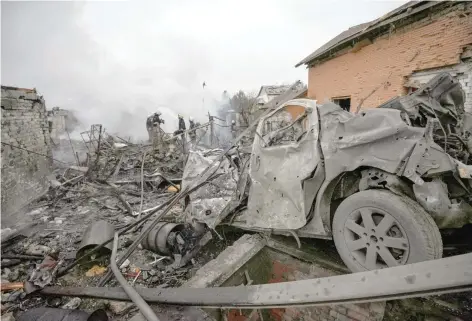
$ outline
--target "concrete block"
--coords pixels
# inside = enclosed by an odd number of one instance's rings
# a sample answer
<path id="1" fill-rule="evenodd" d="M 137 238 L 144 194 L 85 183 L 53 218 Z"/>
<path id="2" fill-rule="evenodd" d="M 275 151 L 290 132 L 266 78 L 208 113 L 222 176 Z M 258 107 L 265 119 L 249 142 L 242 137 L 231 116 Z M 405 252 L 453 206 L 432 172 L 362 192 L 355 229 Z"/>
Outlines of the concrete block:
<path id="1" fill-rule="evenodd" d="M 240 238 L 231 246 L 227 248 L 216 258 L 198 270 L 194 277 L 184 284 L 185 287 L 201 288 L 218 286 L 225 282 L 231 275 L 246 263 L 265 246 L 265 241 L 260 236 L 255 234 L 253 235 L 245 234 Z"/>
<path id="2" fill-rule="evenodd" d="M 370 307 L 367 303 L 367 305 L 365 305 L 365 308 L 360 306 L 359 304 L 348 304 L 343 306 L 349 310 L 354 311 L 365 316 L 369 316 L 369 311 Z"/>
<path id="3" fill-rule="evenodd" d="M 349 319 L 350 318 L 346 316 L 341 314 L 338 314 L 336 318 L 336 321 L 352 321 Z"/>
<path id="4" fill-rule="evenodd" d="M 370 318 L 369 319 L 373 321 L 379 321 L 383 320 L 385 312 L 386 302 L 374 302 L 369 304 L 370 316 Z"/>
<path id="5" fill-rule="evenodd" d="M 367 319 L 367 317 L 366 316 L 362 314 L 352 310 L 348 310 L 347 312 L 347 316 L 352 319 L 359 321 L 366 321 Z"/>

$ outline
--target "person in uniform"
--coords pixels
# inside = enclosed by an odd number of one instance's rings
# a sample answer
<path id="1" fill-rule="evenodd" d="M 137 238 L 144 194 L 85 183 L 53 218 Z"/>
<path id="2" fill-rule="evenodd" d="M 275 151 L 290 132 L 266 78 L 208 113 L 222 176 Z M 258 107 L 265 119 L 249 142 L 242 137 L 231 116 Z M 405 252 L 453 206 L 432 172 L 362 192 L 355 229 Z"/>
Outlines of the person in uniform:
<path id="1" fill-rule="evenodd" d="M 177 129 L 174 133 L 174 135 L 178 135 L 183 133 L 186 129 L 186 127 L 184 119 L 182 115 L 180 114 L 178 114 L 178 131 Z"/>
<path id="2" fill-rule="evenodd" d="M 235 120 L 232 120 L 231 123 L 231 130 L 232 138 L 234 139 L 236 136 L 236 124 Z"/>
<path id="3" fill-rule="evenodd" d="M 149 116 L 146 121 L 146 126 L 148 133 L 150 142 L 154 142 L 154 138 L 158 138 L 157 139 L 158 142 L 160 139 L 160 132 L 161 134 L 160 125 L 165 123 L 164 122 L 160 117 L 162 113 L 158 111 Z"/>
<path id="4" fill-rule="evenodd" d="M 162 132 L 160 126 L 165 123 L 163 119 L 161 119 L 161 112 L 157 111 L 159 112 L 154 113 L 153 122 L 153 126 L 154 136 L 156 139 L 155 143 L 159 145 L 162 138 L 161 136 Z"/>
<path id="5" fill-rule="evenodd" d="M 191 117 L 189 117 L 189 129 L 192 131 L 189 131 L 189 136 L 192 143 L 195 144 L 196 142 L 197 134 L 195 128 L 196 126 L 193 118 Z"/>
<path id="6" fill-rule="evenodd" d="M 146 127 L 148 134 L 149 138 L 149 142 L 152 142 L 153 140 L 153 122 L 154 114 L 151 114 L 151 115 L 147 117 L 146 122 Z"/>

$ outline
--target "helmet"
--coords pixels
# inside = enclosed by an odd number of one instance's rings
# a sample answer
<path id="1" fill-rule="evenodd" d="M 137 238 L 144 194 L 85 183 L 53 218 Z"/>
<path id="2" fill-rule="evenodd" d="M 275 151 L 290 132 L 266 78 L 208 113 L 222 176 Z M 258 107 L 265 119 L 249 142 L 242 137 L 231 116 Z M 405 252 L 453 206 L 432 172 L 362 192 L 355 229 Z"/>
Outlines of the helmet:
<path id="1" fill-rule="evenodd" d="M 182 118 L 184 117 L 180 114 L 178 114 L 178 118 Z"/>
<path id="2" fill-rule="evenodd" d="M 159 111 L 158 110 L 155 114 L 159 116 L 161 116 L 162 113 Z"/>
<path id="3" fill-rule="evenodd" d="M 193 117 L 189 117 L 189 121 L 192 121 L 192 123 L 194 119 L 193 118 Z"/>
<path id="4" fill-rule="evenodd" d="M 235 120 L 232 120 L 231 123 L 234 124 L 235 124 Z"/>

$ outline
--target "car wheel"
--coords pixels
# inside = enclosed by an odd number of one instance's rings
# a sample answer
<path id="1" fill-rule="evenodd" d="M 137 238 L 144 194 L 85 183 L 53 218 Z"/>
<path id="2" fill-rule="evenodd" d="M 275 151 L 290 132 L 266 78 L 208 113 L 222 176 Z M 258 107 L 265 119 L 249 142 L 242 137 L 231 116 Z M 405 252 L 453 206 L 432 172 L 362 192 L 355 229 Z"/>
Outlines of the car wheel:
<path id="1" fill-rule="evenodd" d="M 400 196 L 384 190 L 367 190 L 352 195 L 344 200 L 337 209 L 334 215 L 332 227 L 334 241 L 338 252 L 344 262 L 351 271 L 356 272 L 383 268 L 442 258 L 442 242 L 439 229 L 429 214 L 416 202 L 405 196 Z"/>

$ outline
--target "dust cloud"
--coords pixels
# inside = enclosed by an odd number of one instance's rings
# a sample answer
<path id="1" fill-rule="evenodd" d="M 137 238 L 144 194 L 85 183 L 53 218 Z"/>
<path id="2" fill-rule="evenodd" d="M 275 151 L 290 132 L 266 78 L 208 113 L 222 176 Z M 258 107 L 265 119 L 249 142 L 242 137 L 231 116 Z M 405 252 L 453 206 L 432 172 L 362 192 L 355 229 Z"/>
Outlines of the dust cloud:
<path id="1" fill-rule="evenodd" d="M 305 80 L 308 74 L 304 68 L 293 68 L 298 61 L 346 28 L 375 18 L 398 5 L 395 1 L 359 3 L 346 0 L 334 7 L 327 1 L 304 1 L 296 5 L 282 0 L 198 1 L 183 0 L 178 2 L 166 1 L 1 1 L 1 71 L 2 85 L 37 89 L 45 98 L 48 109 L 55 106 L 74 111 L 81 122 L 87 125 L 101 123 L 110 132 L 142 139 L 146 138 L 145 120 L 150 113 L 160 110 L 165 121 L 164 129 L 170 133 L 177 128 L 177 113 L 183 114 L 187 123 L 190 116 L 202 123 L 206 121 L 208 111 L 213 112 L 223 91 L 227 90 L 231 95 L 239 91 L 257 91 L 261 85 L 292 83 L 298 79 Z"/>
<path id="2" fill-rule="evenodd" d="M 161 111 L 165 123 L 162 128 L 168 132 L 176 131 L 178 122 L 177 114 L 183 114 L 187 123 L 189 116 L 202 123 L 208 121 L 207 112 L 214 113 L 218 106 L 217 98 L 220 94 L 220 89 L 203 86 L 205 71 L 208 67 L 204 51 L 190 39 L 181 39 L 181 43 L 175 43 L 175 39 L 164 37 L 160 39 L 163 55 L 155 55 L 155 63 L 142 66 L 122 62 L 101 46 L 81 24 L 85 7 L 84 3 L 60 2 L 2 2 L 2 83 L 14 86 L 36 88 L 45 97 L 48 110 L 55 106 L 73 111 L 81 125 L 71 133 L 71 138 L 80 139 L 80 132 L 89 129 L 91 124 L 102 124 L 109 132 L 138 140 L 148 138 L 145 126 L 146 118 L 154 112 Z"/>

